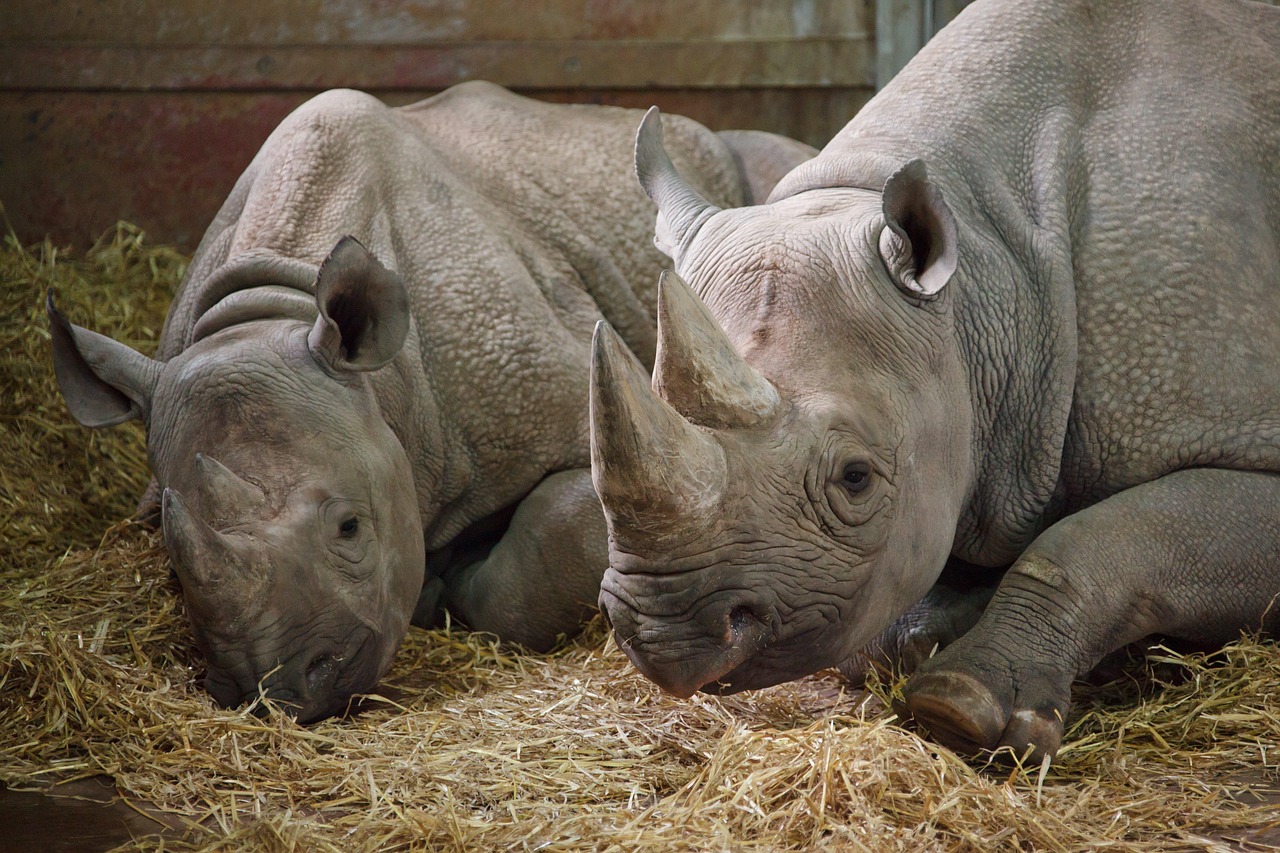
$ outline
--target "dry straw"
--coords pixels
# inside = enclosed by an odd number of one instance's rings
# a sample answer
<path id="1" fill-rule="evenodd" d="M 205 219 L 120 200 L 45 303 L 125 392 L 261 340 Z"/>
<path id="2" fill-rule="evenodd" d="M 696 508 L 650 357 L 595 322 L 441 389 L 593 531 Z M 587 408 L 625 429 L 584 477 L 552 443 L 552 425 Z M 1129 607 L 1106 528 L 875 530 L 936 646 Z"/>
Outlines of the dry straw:
<path id="1" fill-rule="evenodd" d="M 149 350 L 185 260 L 173 251 L 147 247 L 137 230 L 124 226 L 76 261 L 47 245 L 23 248 L 10 239 L 0 256 L 4 412 L 0 424 L 0 500 L 4 520 L 0 590 L 0 780 L 11 786 L 31 786 L 98 774 L 110 774 L 129 803 L 163 813 L 171 831 L 133 842 L 139 848 L 222 850 L 868 850 L 1228 850 L 1280 839 L 1276 793 L 1280 786 L 1280 649 L 1247 638 L 1212 656 L 1183 656 L 1161 649 L 1120 669 L 1118 679 L 1101 688 L 1078 688 L 1066 746 L 1048 769 L 966 763 L 898 726 L 883 708 L 890 685 L 868 696 L 827 673 L 773 689 L 727 698 L 671 699 L 635 674 L 598 623 L 556 655 L 532 656 L 459 631 L 412 631 L 379 695 L 367 697 L 349 717 L 303 728 L 274 710 L 262 717 L 216 709 L 197 683 L 202 669 L 156 533 L 125 519 L 147 479 L 139 430 L 92 433 L 71 423 L 53 387 L 41 301 L 52 286 L 72 319 Z"/>

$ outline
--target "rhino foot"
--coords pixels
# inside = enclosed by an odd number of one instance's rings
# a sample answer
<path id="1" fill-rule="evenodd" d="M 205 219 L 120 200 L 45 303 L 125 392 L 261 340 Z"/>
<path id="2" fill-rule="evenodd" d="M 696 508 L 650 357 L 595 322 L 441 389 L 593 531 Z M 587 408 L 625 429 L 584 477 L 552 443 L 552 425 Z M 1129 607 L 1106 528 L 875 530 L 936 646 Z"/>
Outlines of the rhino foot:
<path id="1" fill-rule="evenodd" d="M 840 667 L 840 671 L 855 684 L 863 685 L 873 671 L 890 678 L 912 674 L 933 655 L 956 641 L 975 625 L 995 592 L 998 576 L 952 559 L 936 584 L 928 594 Z"/>
<path id="2" fill-rule="evenodd" d="M 892 679 L 901 675 L 910 675 L 938 649 L 943 648 L 955 636 L 947 636 L 947 632 L 934 632 L 923 626 L 907 625 L 897 622 L 888 628 L 878 637 L 839 666 L 839 671 L 855 685 L 865 685 L 873 672 L 884 678 Z"/>
<path id="3" fill-rule="evenodd" d="M 425 581 L 410 621 L 412 625 L 426 629 L 441 627 L 445 624 L 443 601 L 445 585 L 439 577 L 428 576 Z"/>
<path id="4" fill-rule="evenodd" d="M 1038 764 L 1046 755 L 1053 756 L 1062 742 L 1065 716 L 1070 702 L 1069 679 L 1057 679 L 1046 673 L 1024 672 L 1005 678 L 983 676 L 944 665 L 926 667 L 909 681 L 904 691 L 904 702 L 894 707 L 901 717 L 912 719 L 936 741 L 962 755 L 972 756 L 985 751 L 998 751 L 1025 764 Z"/>
<path id="5" fill-rule="evenodd" d="M 161 525 L 161 489 L 157 480 L 153 475 L 148 486 L 140 498 L 134 515 L 134 519 L 154 529 L 159 529 Z"/>
<path id="6" fill-rule="evenodd" d="M 488 632 L 537 652 L 549 651 L 567 636 L 573 636 L 596 611 L 601 578 L 608 564 L 608 536 L 601 505 L 592 485 L 590 468 L 560 471 L 546 477 L 518 504 L 505 531 L 480 561 L 469 563 L 460 558 L 444 575 L 443 605 L 471 630 Z"/>

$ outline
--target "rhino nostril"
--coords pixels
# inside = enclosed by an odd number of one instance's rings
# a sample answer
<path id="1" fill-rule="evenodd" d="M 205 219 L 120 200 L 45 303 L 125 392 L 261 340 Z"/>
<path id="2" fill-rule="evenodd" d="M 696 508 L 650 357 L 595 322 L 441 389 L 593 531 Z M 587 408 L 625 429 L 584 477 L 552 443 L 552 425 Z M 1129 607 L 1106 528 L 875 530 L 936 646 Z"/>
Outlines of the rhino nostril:
<path id="1" fill-rule="evenodd" d="M 306 673 L 306 680 L 308 688 L 313 694 L 327 691 L 336 675 L 338 667 L 338 659 L 332 655 L 325 654 L 316 658 L 308 665 Z"/>
<path id="2" fill-rule="evenodd" d="M 728 615 L 726 643 L 732 643 L 741 638 L 753 625 L 760 625 L 764 623 L 752 608 L 746 605 L 740 605 L 733 608 Z"/>

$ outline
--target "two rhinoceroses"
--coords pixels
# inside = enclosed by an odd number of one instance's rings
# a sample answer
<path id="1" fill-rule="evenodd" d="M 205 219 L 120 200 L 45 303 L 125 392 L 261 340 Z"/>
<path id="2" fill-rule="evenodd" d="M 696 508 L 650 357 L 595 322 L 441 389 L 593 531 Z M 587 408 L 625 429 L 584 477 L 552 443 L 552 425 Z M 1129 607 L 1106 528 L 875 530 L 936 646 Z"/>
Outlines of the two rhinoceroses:
<path id="1" fill-rule="evenodd" d="M 646 337 L 645 279 L 624 290 L 631 313 L 589 284 L 544 301 L 582 322 L 603 314 L 591 354 L 590 427 L 593 492 L 582 456 L 543 467 L 530 498 L 504 513 L 533 483 L 484 502 L 556 429 L 584 438 L 584 421 L 545 422 L 539 398 L 523 396 L 531 446 L 489 433 L 468 448 L 403 444 L 414 470 L 428 547 L 450 607 L 487 601 L 483 565 L 531 552 L 578 571 L 565 599 L 537 558 L 528 577 L 507 573 L 503 601 L 572 601 L 575 618 L 604 550 L 596 494 L 608 525 L 608 564 L 599 595 L 622 647 L 641 671 L 675 694 L 766 686 L 835 664 L 854 670 L 876 656 L 913 670 L 905 708 L 944 744 L 1047 754 L 1058 748 L 1072 680 L 1113 648 L 1155 633 L 1212 643 L 1280 620 L 1280 303 L 1280 11 L 1234 0 L 1179 4 L 979 1 L 948 27 L 818 155 L 785 176 L 766 204 L 726 210 L 682 147 L 679 125 L 646 119 L 635 149 L 640 180 L 658 207 L 657 243 L 676 265 L 660 286 L 657 341 Z M 318 371 L 340 393 L 371 401 L 374 386 L 392 391 L 381 415 L 392 429 L 413 421 L 403 402 L 421 391 L 382 346 L 395 315 L 356 305 L 344 283 L 391 275 L 350 243 L 319 269 L 320 314 L 291 315 L 292 341 L 277 358 Z M 152 453 L 166 496 L 166 536 L 194 587 L 220 585 L 182 564 L 204 546 L 237 553 L 240 511 L 209 499 L 203 523 L 185 506 L 211 481 L 285 515 L 293 505 L 272 491 L 185 445 L 177 463 Z M 446 320 L 437 340 L 410 329 L 408 349 L 461 347 L 477 325 L 519 330 L 525 318 L 478 283 L 499 278 L 495 268 L 449 294 L 468 309 Z M 318 514 L 335 548 L 352 550 L 408 496 L 365 495 Z M 468 379 L 480 365 L 525 378 L 549 367 L 518 345 L 484 350 L 449 373 L 470 400 L 488 400 L 492 389 Z M 117 409 L 144 412 L 161 367 L 132 358 L 138 378 L 113 384 Z M 230 391 L 219 430 L 273 435 L 276 425 Z M 341 457 L 342 440 L 317 425 L 302 443 L 316 447 L 308 475 Z M 591 201 L 567 217 L 580 229 L 628 219 Z M 393 226 L 400 211 L 369 212 L 361 234 L 431 234 Z M 410 583 L 337 599 L 344 608 L 415 591 Z M 373 253 L 416 277 L 400 244 L 386 238 Z M 234 268 L 218 292 L 228 318 L 240 318 Z M 501 449 L 487 477 L 473 463 L 477 447 Z M 208 300 L 185 310 L 181 296 L 170 328 L 209 309 Z M 328 674 L 337 649 L 294 669 Z M 434 396 L 431 417 L 447 424 L 455 405 Z M 165 353 L 164 371 L 207 339 Z M 102 376 L 107 358 L 82 356 Z M 207 341 L 234 329 L 214 322 Z M 435 605 L 429 580 L 420 612 Z"/>

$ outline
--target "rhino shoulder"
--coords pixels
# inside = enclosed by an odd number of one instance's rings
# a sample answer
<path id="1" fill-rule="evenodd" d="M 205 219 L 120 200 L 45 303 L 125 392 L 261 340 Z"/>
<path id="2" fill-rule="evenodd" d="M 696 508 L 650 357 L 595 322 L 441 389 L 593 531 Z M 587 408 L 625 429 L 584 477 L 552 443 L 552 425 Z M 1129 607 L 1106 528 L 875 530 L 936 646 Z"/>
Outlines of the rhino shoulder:
<path id="1" fill-rule="evenodd" d="M 372 94 L 353 89 L 339 88 L 321 92 L 299 105 L 278 127 L 276 133 L 289 133 L 316 121 L 322 121 L 351 117 L 356 118 L 372 114 L 387 114 L 394 111 Z"/>

